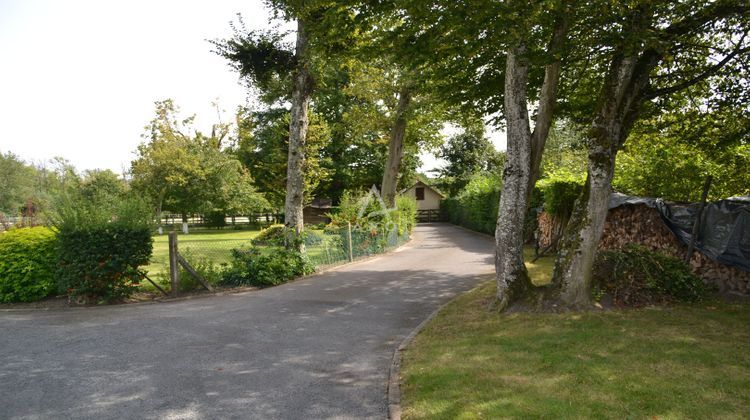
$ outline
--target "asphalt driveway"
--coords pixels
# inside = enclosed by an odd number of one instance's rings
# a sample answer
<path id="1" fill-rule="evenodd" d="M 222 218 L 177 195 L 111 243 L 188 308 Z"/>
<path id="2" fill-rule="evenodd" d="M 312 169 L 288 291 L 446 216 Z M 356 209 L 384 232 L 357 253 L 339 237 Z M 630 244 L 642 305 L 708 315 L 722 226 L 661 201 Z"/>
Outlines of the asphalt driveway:
<path id="1" fill-rule="evenodd" d="M 383 418 L 387 416 L 386 382 L 392 353 L 400 341 L 439 305 L 476 284 L 478 275 L 492 273 L 492 245 L 489 239 L 445 224 L 419 225 L 411 242 L 396 252 L 273 288 L 240 294 L 154 304 L 88 308 L 53 311 L 20 311 L 0 312 L 0 418 L 202 418 L 308 419 L 313 418 Z"/>

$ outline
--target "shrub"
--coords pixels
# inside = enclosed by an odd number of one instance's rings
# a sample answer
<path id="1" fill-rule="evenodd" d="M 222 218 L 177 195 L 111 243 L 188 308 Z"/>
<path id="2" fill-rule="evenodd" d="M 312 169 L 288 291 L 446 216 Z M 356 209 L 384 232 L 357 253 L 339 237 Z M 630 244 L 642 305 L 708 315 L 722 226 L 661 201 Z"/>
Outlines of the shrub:
<path id="1" fill-rule="evenodd" d="M 223 278 L 223 272 L 226 268 L 226 264 L 218 264 L 213 262 L 208 258 L 197 256 L 193 252 L 188 250 L 180 253 L 182 257 L 186 259 L 197 273 L 210 284 L 215 285 L 221 282 Z M 179 287 L 181 292 L 187 292 L 203 288 L 203 286 L 197 279 L 180 265 L 180 283 Z M 166 283 L 170 285 L 169 273 L 163 273 L 166 279 Z"/>
<path id="2" fill-rule="evenodd" d="M 254 245 L 265 246 L 285 246 L 296 241 L 296 234 L 295 230 L 280 224 L 276 224 L 264 229 L 254 238 L 252 242 Z M 315 245 L 321 243 L 323 239 L 320 235 L 310 230 L 304 230 L 301 235 L 301 239 L 306 246 Z"/>
<path id="3" fill-rule="evenodd" d="M 708 288 L 699 277 L 691 273 L 689 268 L 683 261 L 648 249 L 639 245 L 631 245 L 622 250 L 599 251 L 594 266 L 594 280 L 597 293 L 610 295 L 616 305 L 629 306 L 639 306 L 658 303 L 666 303 L 675 301 L 692 302 L 701 300 L 708 293 Z"/>
<path id="4" fill-rule="evenodd" d="M 206 227 L 218 228 L 222 228 L 227 226 L 225 214 L 222 212 L 210 212 L 204 216 L 204 219 Z"/>
<path id="5" fill-rule="evenodd" d="M 26 302 L 38 300 L 55 293 L 56 289 L 54 274 L 56 262 L 56 235 L 51 229 L 41 227 L 12 229 L 4 233 L 0 233 L 0 302 Z"/>
<path id="6" fill-rule="evenodd" d="M 408 197 L 400 196 L 396 198 L 395 209 L 385 208 L 384 203 L 369 191 L 360 194 L 344 191 L 339 205 L 335 212 L 328 213 L 331 223 L 326 227 L 326 231 L 344 234 L 350 224 L 353 231 L 359 231 L 371 233 L 383 242 L 383 247 L 387 242 L 386 235 L 395 230 L 397 235 L 405 235 L 410 233 L 416 224 L 417 216 L 417 207 L 416 200 Z"/>
<path id="7" fill-rule="evenodd" d="M 66 197 L 57 205 L 55 219 L 58 230 L 58 244 L 59 266 L 57 271 L 58 283 L 61 291 L 66 291 L 70 297 L 80 302 L 88 303 L 111 302 L 126 298 L 135 291 L 142 277 L 138 267 L 148 264 L 152 253 L 152 239 L 151 212 L 146 204 L 136 199 L 127 199 L 113 203 L 99 203 L 87 202 L 78 197 Z"/>
<path id="8" fill-rule="evenodd" d="M 354 225 L 358 224 L 361 207 L 360 199 L 357 194 L 350 191 L 344 191 L 341 197 L 339 204 L 334 211 L 326 214 L 331 220 L 330 225 L 339 227 L 343 227 L 350 223 Z"/>
<path id="9" fill-rule="evenodd" d="M 253 244 L 258 245 L 283 245 L 284 242 L 288 233 L 287 228 L 282 224 L 274 224 L 262 230 L 253 240 Z"/>
<path id="10" fill-rule="evenodd" d="M 263 253 L 259 248 L 254 247 L 247 249 L 232 249 L 232 260 L 229 267 L 223 277 L 223 283 L 229 285 L 251 285 L 263 287 L 277 285 L 302 275 L 312 273 L 314 269 L 308 259 L 297 251 L 281 247 L 268 249 Z"/>
<path id="11" fill-rule="evenodd" d="M 446 214 L 448 219 L 451 223 L 463 226 L 473 230 L 490 234 L 494 234 L 497 221 L 498 209 L 502 182 L 498 175 L 490 174 L 480 174 L 473 177 L 462 191 L 455 197 L 442 200 L 441 209 Z"/>
<path id="12" fill-rule="evenodd" d="M 393 216 L 395 222 L 398 227 L 398 231 L 399 235 L 410 234 L 417 222 L 417 203 L 415 199 L 407 196 L 398 196 L 396 200 L 396 206 L 397 210 Z"/>
<path id="13" fill-rule="evenodd" d="M 539 181 L 538 186 L 542 193 L 544 201 L 544 210 L 553 216 L 566 221 L 572 213 L 575 202 L 582 190 L 584 182 L 582 179 L 569 176 L 554 176 Z"/>

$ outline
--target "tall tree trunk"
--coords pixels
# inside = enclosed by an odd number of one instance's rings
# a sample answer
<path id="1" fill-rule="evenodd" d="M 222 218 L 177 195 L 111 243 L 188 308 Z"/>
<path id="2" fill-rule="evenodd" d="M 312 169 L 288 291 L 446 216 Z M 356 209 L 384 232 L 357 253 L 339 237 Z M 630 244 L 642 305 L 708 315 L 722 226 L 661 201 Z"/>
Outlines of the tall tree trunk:
<path id="1" fill-rule="evenodd" d="M 308 109 L 313 82 L 308 66 L 308 37 L 303 20 L 299 18 L 295 53 L 297 60 L 297 68 L 293 76 L 293 89 L 292 93 L 288 151 L 287 178 L 285 204 L 285 226 L 294 229 L 298 235 L 304 230 L 303 214 L 304 194 L 305 147 L 308 124 Z M 304 247 L 300 244 L 300 250 L 304 252 Z"/>
<path id="2" fill-rule="evenodd" d="M 507 145 L 505 165 L 503 171 L 503 183 L 500 200 L 495 236 L 496 248 L 495 265 L 496 269 L 497 295 L 499 310 L 505 309 L 508 304 L 524 295 L 532 287 L 523 259 L 523 224 L 525 216 L 529 184 L 531 149 L 531 135 L 528 116 L 527 101 L 528 62 L 525 56 L 526 48 L 522 45 L 508 52 L 506 64 L 504 103 L 507 129 Z"/>
<path id="3" fill-rule="evenodd" d="M 523 229 L 532 191 L 539 176 L 539 169 L 541 158 L 553 119 L 553 114 L 560 75 L 560 62 L 558 58 L 545 67 L 545 77 L 540 92 L 539 106 L 534 131 L 530 132 L 527 97 L 528 65 L 524 56 L 525 48 L 522 44 L 519 48 L 509 51 L 506 64 L 504 104 L 507 122 L 507 141 L 506 160 L 503 172 L 503 185 L 501 193 L 495 236 L 496 246 L 496 256 L 495 260 L 497 288 L 498 309 L 503 311 L 510 303 L 524 298 L 534 287 L 530 280 L 523 260 Z M 564 43 L 567 31 L 567 21 L 564 16 L 556 21 L 553 35 L 547 50 L 551 54 L 557 54 Z"/>
<path id="4" fill-rule="evenodd" d="M 614 173 L 616 154 L 626 139 L 637 117 L 643 102 L 643 93 L 648 87 L 650 73 L 660 60 L 659 54 L 650 50 L 638 56 L 615 53 L 600 93 L 595 117 L 588 135 L 588 173 L 584 189 L 576 202 L 572 216 L 567 226 L 555 264 L 552 293 L 559 294 L 559 299 L 564 306 L 574 309 L 588 307 L 591 303 L 592 271 L 597 248 L 602 234 L 608 211 L 612 180 Z"/>
<path id="5" fill-rule="evenodd" d="M 538 109 L 537 110 L 535 127 L 531 139 L 531 160 L 527 204 L 530 199 L 536 183 L 540 176 L 542 156 L 553 121 L 554 110 L 556 102 L 561 70 L 560 56 L 566 39 L 569 23 L 567 16 L 563 15 L 556 20 L 551 40 L 547 49 L 547 53 L 557 58 L 546 66 L 544 80 L 540 92 Z"/>
<path id="6" fill-rule="evenodd" d="M 384 172 L 381 187 L 381 194 L 386 205 L 390 208 L 394 207 L 399 173 L 403 154 L 403 149 L 404 141 L 407 125 L 407 120 L 406 115 L 411 98 L 411 93 L 408 88 L 404 88 L 400 93 L 399 99 L 396 110 L 394 124 L 391 131 L 389 145 L 389 154 L 384 168 Z"/>

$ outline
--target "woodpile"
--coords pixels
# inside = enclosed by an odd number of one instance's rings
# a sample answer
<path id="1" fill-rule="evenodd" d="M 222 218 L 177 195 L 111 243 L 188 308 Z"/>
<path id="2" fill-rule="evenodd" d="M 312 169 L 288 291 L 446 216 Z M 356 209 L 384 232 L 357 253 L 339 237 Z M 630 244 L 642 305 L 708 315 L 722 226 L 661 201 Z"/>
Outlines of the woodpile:
<path id="1" fill-rule="evenodd" d="M 602 237 L 598 249 L 621 249 L 630 244 L 639 244 L 656 251 L 682 259 L 687 251 L 687 247 L 680 242 L 664 223 L 658 210 L 641 204 L 634 205 L 627 204 L 610 210 L 606 221 Z M 715 262 L 696 250 L 690 261 L 691 270 L 707 283 L 716 285 L 721 292 L 727 292 L 745 295 L 750 295 L 750 272 Z M 543 248 L 554 240 L 557 228 L 551 217 L 545 213 L 541 213 L 538 219 L 539 223 L 539 236 L 540 248 Z"/>

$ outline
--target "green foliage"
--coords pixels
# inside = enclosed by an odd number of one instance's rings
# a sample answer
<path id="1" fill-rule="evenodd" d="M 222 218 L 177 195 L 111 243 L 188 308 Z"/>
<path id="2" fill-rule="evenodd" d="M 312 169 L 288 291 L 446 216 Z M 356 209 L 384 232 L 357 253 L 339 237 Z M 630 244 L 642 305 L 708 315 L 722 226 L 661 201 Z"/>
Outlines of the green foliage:
<path id="1" fill-rule="evenodd" d="M 33 183 L 35 172 L 33 168 L 27 165 L 17 156 L 9 152 L 5 153 L 0 153 L 0 192 L 0 214 L 15 215 L 19 213 L 24 205 L 27 199 L 33 195 Z"/>
<path id="2" fill-rule="evenodd" d="M 134 292 L 142 278 L 138 268 L 148 264 L 152 253 L 152 225 L 150 208 L 143 201 L 133 198 L 111 203 L 89 202 L 79 195 L 62 197 L 57 204 L 54 221 L 58 230 L 58 247 L 59 263 L 57 274 L 59 289 L 66 292 L 72 298 L 80 302 L 91 303 L 120 301 Z"/>
<path id="3" fill-rule="evenodd" d="M 558 119 L 552 126 L 546 142 L 541 164 L 541 178 L 564 179 L 583 182 L 587 172 L 587 151 L 585 133 L 585 127 L 567 119 Z"/>
<path id="4" fill-rule="evenodd" d="M 632 306 L 679 301 L 684 302 L 693 302 L 701 300 L 706 296 L 708 289 L 701 279 L 694 275 L 683 261 L 648 249 L 638 245 L 632 245 L 622 250 L 599 251 L 594 267 L 594 279 L 597 284 L 598 293 L 605 293 L 611 296 L 616 305 Z"/>
<path id="5" fill-rule="evenodd" d="M 230 66 L 243 78 L 247 80 L 249 86 L 256 89 L 263 95 L 263 99 L 270 103 L 282 99 L 287 99 L 291 89 L 291 74 L 297 63 L 292 47 L 283 41 L 285 34 L 274 31 L 253 31 L 246 28 L 242 17 L 238 14 L 238 24 L 230 23 L 233 33 L 232 38 L 211 41 L 215 48 L 214 52 L 228 61 Z"/>
<path id="6" fill-rule="evenodd" d="M 164 209 L 180 214 L 219 212 L 227 214 L 246 214 L 268 208 L 268 203 L 252 187 L 253 180 L 235 156 L 222 148 L 222 143 L 230 130 L 227 124 L 215 124 L 209 137 L 193 129 L 193 117 L 182 120 L 178 119 L 179 110 L 170 99 L 156 103 L 156 114 L 143 137 L 146 141 L 138 147 L 137 157 L 131 164 L 132 186 L 135 191 L 151 200 L 159 212 Z"/>
<path id="7" fill-rule="evenodd" d="M 223 212 L 217 211 L 207 213 L 204 218 L 206 226 L 216 228 L 222 228 L 227 225 L 225 215 Z"/>
<path id="8" fill-rule="evenodd" d="M 496 150 L 490 140 L 486 137 L 483 122 L 480 121 L 470 125 L 462 132 L 452 136 L 439 149 L 438 156 L 448 163 L 438 171 L 442 180 L 441 186 L 450 196 L 454 196 L 462 190 L 476 174 L 484 172 L 495 172 L 502 169 L 504 161 L 504 153 Z"/>
<path id="9" fill-rule="evenodd" d="M 112 200 L 118 200 L 124 197 L 127 191 L 127 183 L 116 174 L 110 170 L 88 170 L 83 173 L 79 188 L 81 195 L 86 199 L 91 201 L 95 200 L 101 202 Z"/>
<path id="10" fill-rule="evenodd" d="M 41 227 L 12 229 L 0 234 L 0 302 L 27 302 L 41 299 L 55 293 L 57 289 L 54 278 L 54 271 L 57 260 L 56 248 L 57 240 L 54 232 L 47 228 Z"/>
<path id="11" fill-rule="evenodd" d="M 359 214 L 361 209 L 360 196 L 350 191 L 344 191 L 341 196 L 339 204 L 335 210 L 326 215 L 331 219 L 331 225 L 338 227 L 345 227 L 349 224 L 356 225 L 359 219 Z"/>
<path id="12" fill-rule="evenodd" d="M 481 232 L 494 235 L 497 219 L 500 194 L 502 182 L 498 174 L 479 174 L 472 177 L 466 186 L 457 196 L 444 199 L 441 203 L 441 208 L 446 214 L 451 223 L 459 225 Z"/>
<path id="13" fill-rule="evenodd" d="M 396 211 L 392 213 L 392 218 L 398 227 L 398 231 L 399 235 L 407 235 L 411 233 L 417 221 L 417 203 L 414 198 L 406 196 L 398 196 L 396 199 Z"/>
<path id="14" fill-rule="evenodd" d="M 550 177 L 539 181 L 537 185 L 543 196 L 544 204 L 544 210 L 548 213 L 563 220 L 567 220 L 572 213 L 575 202 L 582 190 L 584 184 L 581 180 L 574 177 L 566 177 L 558 176 L 556 177 Z"/>
<path id="15" fill-rule="evenodd" d="M 262 229 L 261 231 L 252 241 L 254 245 L 282 245 L 286 240 L 289 233 L 289 228 L 288 230 L 284 224 L 275 224 Z"/>
<path id="16" fill-rule="evenodd" d="M 232 249 L 232 260 L 229 267 L 223 274 L 223 283 L 229 285 L 250 285 L 262 287 L 278 285 L 303 275 L 312 273 L 314 268 L 307 258 L 298 251 L 282 247 L 276 247 L 262 250 L 259 248 L 254 247 L 247 249 Z"/>
<path id="17" fill-rule="evenodd" d="M 282 108 L 271 108 L 265 111 L 253 112 L 243 108 L 238 116 L 239 122 L 238 144 L 234 152 L 240 162 L 254 177 L 252 184 L 267 197 L 273 206 L 283 207 L 286 191 L 287 166 L 289 133 L 289 111 Z M 306 142 L 306 155 L 304 173 L 306 199 L 310 199 L 319 184 L 327 182 L 330 174 L 326 167 L 328 161 L 321 157 L 320 149 L 330 140 L 330 132 L 326 121 L 314 112 L 310 112 Z"/>
<path id="18" fill-rule="evenodd" d="M 227 263 L 218 264 L 212 261 L 208 258 L 200 255 L 190 250 L 180 251 L 180 255 L 187 260 L 196 272 L 205 280 L 212 285 L 216 285 L 222 282 L 225 270 L 227 269 Z M 180 292 L 188 292 L 196 290 L 203 289 L 203 285 L 190 273 L 181 265 L 179 266 L 180 274 L 180 282 L 179 286 Z M 165 285 L 171 285 L 171 281 L 168 272 L 161 272 L 159 275 L 160 282 Z"/>
<path id="19" fill-rule="evenodd" d="M 358 194 L 350 191 L 345 191 L 342 195 L 339 205 L 334 212 L 326 214 L 332 221 L 326 228 L 330 231 L 346 230 L 349 226 L 356 230 L 379 232 L 383 237 L 383 233 L 396 228 L 398 235 L 409 235 L 416 224 L 417 212 L 417 205 L 415 200 L 409 197 L 397 196 L 395 208 L 387 209 L 378 195 L 372 191 Z"/>
<path id="20" fill-rule="evenodd" d="M 635 195 L 657 197 L 678 201 L 698 201 L 706 175 L 713 175 L 714 181 L 710 190 L 710 199 L 721 199 L 738 195 L 750 195 L 750 144 L 739 142 L 720 143 L 721 138 L 719 134 L 709 130 L 701 131 L 699 135 L 707 135 L 697 139 L 689 136 L 690 132 L 671 127 L 666 130 L 659 130 L 660 125 L 673 121 L 678 124 L 678 116 L 665 116 L 659 121 L 651 121 L 643 124 L 657 126 L 643 127 L 631 136 L 624 150 L 618 154 L 617 167 L 613 183 L 618 191 Z M 701 123 L 701 116 L 683 116 L 694 122 Z M 728 125 L 723 121 L 716 121 L 717 124 Z"/>

